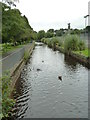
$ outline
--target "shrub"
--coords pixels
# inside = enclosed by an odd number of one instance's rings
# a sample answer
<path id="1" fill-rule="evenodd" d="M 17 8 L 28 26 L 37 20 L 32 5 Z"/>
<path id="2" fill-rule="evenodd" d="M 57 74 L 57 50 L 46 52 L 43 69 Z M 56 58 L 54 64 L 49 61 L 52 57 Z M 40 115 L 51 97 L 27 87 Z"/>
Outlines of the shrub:
<path id="1" fill-rule="evenodd" d="M 11 78 L 8 71 L 6 71 L 3 76 L 2 79 L 2 117 L 8 117 L 8 114 L 14 105 L 15 104 L 15 100 L 10 98 L 10 94 L 11 90 L 10 86 L 11 84 Z"/>
<path id="2" fill-rule="evenodd" d="M 51 49 L 52 45 L 52 41 L 50 40 L 47 41 L 48 47 L 50 47 Z"/>
<path id="3" fill-rule="evenodd" d="M 30 56 L 29 57 L 29 52 L 25 51 L 24 56 L 24 61 L 27 61 L 28 60 Z"/>
<path id="4" fill-rule="evenodd" d="M 78 47 L 80 51 L 83 50 L 85 50 L 86 46 L 84 41 L 80 40 L 78 44 Z"/>
<path id="5" fill-rule="evenodd" d="M 65 37 L 64 47 L 66 51 L 74 50 L 74 51 L 78 50 L 78 43 L 79 39 L 78 36 L 74 35 L 69 35 Z"/>
<path id="6" fill-rule="evenodd" d="M 60 38 L 58 38 L 58 46 L 61 46 L 59 47 L 63 46 L 63 42 L 64 42 L 62 37 Z"/>

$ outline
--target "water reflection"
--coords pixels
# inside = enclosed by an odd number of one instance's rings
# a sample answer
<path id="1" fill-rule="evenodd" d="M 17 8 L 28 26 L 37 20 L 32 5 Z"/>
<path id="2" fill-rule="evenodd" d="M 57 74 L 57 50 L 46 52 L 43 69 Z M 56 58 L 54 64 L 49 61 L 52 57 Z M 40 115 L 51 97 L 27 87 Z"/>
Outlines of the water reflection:
<path id="1" fill-rule="evenodd" d="M 66 55 L 65 54 L 65 58 L 64 61 L 67 66 L 72 68 L 73 70 L 77 69 L 77 66 L 80 65 L 81 66 L 82 65 L 86 67 L 88 69 L 90 69 L 90 65 L 87 63 L 88 64 L 84 63 L 83 63 L 70 56 Z"/>
<path id="2" fill-rule="evenodd" d="M 64 56 L 64 54 L 57 52 L 59 51 L 54 51 L 50 49 L 45 45 L 43 46 L 36 46 L 36 47 L 32 55 L 32 57 L 29 61 L 25 66 L 20 78 L 16 85 L 17 93 L 20 95 L 16 96 L 17 103 L 16 101 L 16 106 L 17 110 L 16 115 L 17 118 L 65 118 L 84 118 L 88 117 L 88 69 L 86 69 L 86 68 L 67 56 Z M 62 81 L 58 80 L 58 76 L 62 76 Z"/>
<path id="3" fill-rule="evenodd" d="M 69 67 L 70 67 L 75 70 L 76 68 L 77 70 L 77 66 L 78 62 L 70 56 L 66 55 L 65 54 L 64 60 L 65 64 Z"/>

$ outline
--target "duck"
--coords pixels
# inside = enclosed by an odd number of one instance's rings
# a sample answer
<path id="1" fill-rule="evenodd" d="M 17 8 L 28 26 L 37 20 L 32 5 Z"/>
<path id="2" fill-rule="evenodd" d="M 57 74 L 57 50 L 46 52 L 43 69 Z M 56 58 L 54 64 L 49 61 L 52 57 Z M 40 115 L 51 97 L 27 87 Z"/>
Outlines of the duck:
<path id="1" fill-rule="evenodd" d="M 58 76 L 58 80 L 59 78 L 62 82 L 62 76 Z"/>
<path id="2" fill-rule="evenodd" d="M 37 68 L 37 71 L 41 71 L 41 69 Z"/>

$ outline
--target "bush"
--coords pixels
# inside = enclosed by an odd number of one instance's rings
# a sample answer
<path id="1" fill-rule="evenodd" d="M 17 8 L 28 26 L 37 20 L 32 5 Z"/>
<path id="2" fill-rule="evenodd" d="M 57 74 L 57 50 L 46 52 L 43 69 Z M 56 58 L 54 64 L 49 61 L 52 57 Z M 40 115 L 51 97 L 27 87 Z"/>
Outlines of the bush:
<path id="1" fill-rule="evenodd" d="M 52 41 L 50 40 L 47 41 L 48 47 L 50 47 L 51 49 L 52 45 Z"/>
<path id="2" fill-rule="evenodd" d="M 62 37 L 60 38 L 58 38 L 58 44 L 57 45 L 61 47 L 62 45 L 63 47 L 63 42 L 64 42 Z"/>
<path id="3" fill-rule="evenodd" d="M 24 61 L 27 61 L 28 60 L 30 56 L 29 57 L 29 52 L 25 51 L 24 56 Z"/>
<path id="4" fill-rule="evenodd" d="M 11 82 L 11 78 L 8 71 L 6 71 L 2 78 L 2 116 L 4 117 L 8 117 L 8 114 L 11 110 L 15 103 L 15 100 L 14 100 L 10 98 L 11 88 L 10 89 Z"/>
<path id="5" fill-rule="evenodd" d="M 85 50 L 86 46 L 84 41 L 80 40 L 78 44 L 78 47 L 80 51 Z"/>
<path id="6" fill-rule="evenodd" d="M 65 37 L 64 47 L 66 51 L 74 50 L 74 51 L 78 50 L 78 43 L 79 39 L 78 36 L 74 35 L 69 35 Z"/>

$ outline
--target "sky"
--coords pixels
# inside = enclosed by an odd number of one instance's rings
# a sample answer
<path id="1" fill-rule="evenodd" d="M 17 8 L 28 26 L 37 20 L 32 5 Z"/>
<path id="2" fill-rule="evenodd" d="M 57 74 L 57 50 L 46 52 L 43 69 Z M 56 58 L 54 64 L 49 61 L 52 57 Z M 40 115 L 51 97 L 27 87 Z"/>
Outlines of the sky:
<path id="1" fill-rule="evenodd" d="M 52 29 L 52 28 L 56 30 L 57 29 L 63 28 L 67 28 L 67 24 L 70 23 L 71 23 L 71 28 L 77 28 L 81 29 L 85 27 L 85 21 L 84 16 L 88 14 L 88 4 L 89 0 L 19 0 L 19 3 L 16 4 L 18 9 L 21 11 L 22 15 L 25 15 L 27 17 L 30 24 L 33 29 L 38 32 L 39 30 L 43 30 L 47 31 L 48 29 Z M 87 23 L 88 25 L 88 20 Z"/>

